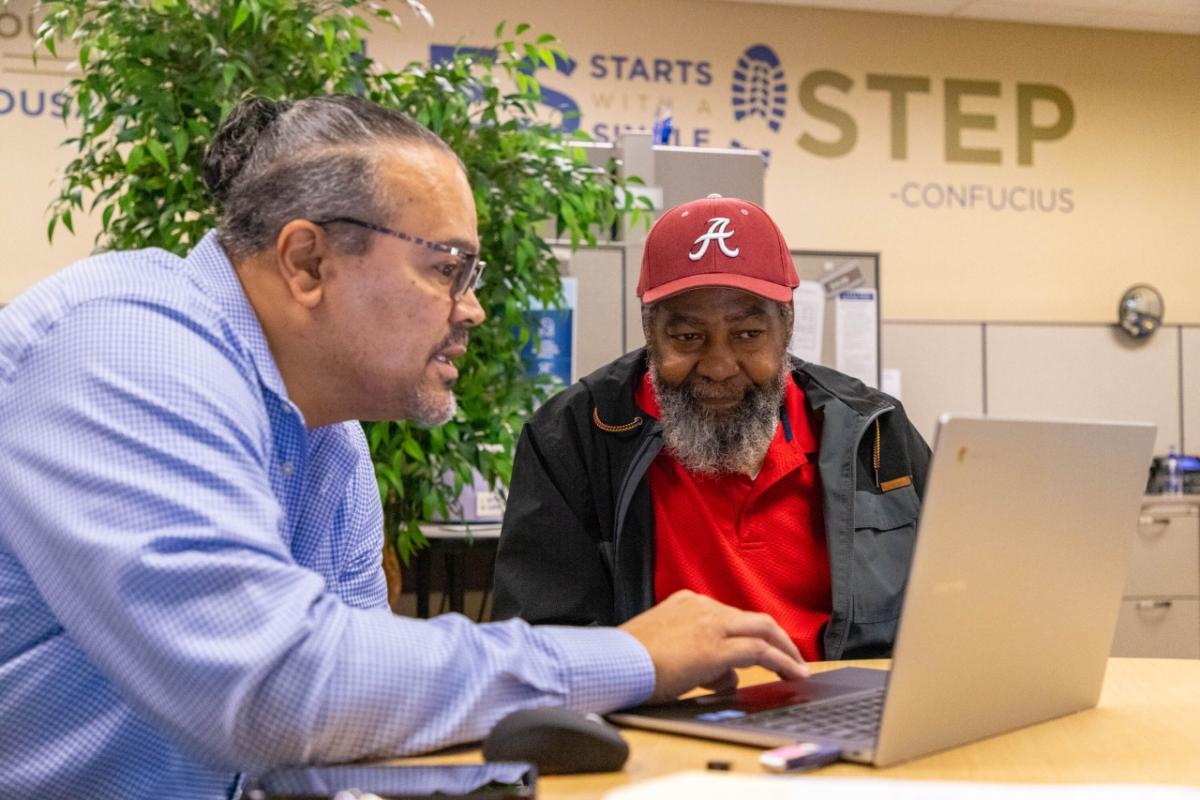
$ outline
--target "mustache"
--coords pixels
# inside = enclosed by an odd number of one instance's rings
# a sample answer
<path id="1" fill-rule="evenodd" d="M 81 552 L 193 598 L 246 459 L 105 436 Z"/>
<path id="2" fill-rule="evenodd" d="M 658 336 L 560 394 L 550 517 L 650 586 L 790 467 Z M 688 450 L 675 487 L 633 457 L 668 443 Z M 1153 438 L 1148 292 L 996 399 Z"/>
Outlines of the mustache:
<path id="1" fill-rule="evenodd" d="M 660 394 L 666 394 L 680 402 L 692 413 L 703 416 L 713 414 L 723 416 L 730 411 L 734 412 L 750 403 L 761 388 L 754 384 L 729 384 L 722 382 L 717 382 L 692 374 L 676 385 L 671 385 L 664 382 L 659 386 Z M 732 409 L 718 411 L 708 408 L 708 404 L 731 405 Z"/>
<path id="2" fill-rule="evenodd" d="M 702 378 L 692 376 L 687 379 L 674 389 L 681 394 L 702 402 L 723 402 L 742 401 L 755 390 L 754 385 L 744 386 L 728 386 Z"/>
<path id="3" fill-rule="evenodd" d="M 467 348 L 469 341 L 469 329 L 465 327 L 459 327 L 451 330 L 449 334 L 434 348 L 433 353 L 435 355 L 453 346 L 460 345 Z"/>

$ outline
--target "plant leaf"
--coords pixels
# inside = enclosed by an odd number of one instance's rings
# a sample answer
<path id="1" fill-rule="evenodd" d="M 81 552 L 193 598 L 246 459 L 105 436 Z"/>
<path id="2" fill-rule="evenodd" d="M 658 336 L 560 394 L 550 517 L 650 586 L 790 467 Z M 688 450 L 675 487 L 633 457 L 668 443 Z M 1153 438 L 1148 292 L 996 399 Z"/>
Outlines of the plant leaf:
<path id="1" fill-rule="evenodd" d="M 404 452 L 419 462 L 426 463 L 427 459 L 425 454 L 415 439 L 409 438 L 405 438 L 403 445 Z"/>
<path id="2" fill-rule="evenodd" d="M 125 171 L 127 175 L 133 175 L 137 171 L 144 159 L 145 155 L 145 150 L 144 145 L 138 144 L 131 149 L 125 163 Z"/>
<path id="3" fill-rule="evenodd" d="M 239 2 L 237 6 L 234 18 L 231 25 L 230 31 L 235 32 L 247 21 L 250 15 L 251 9 L 247 2 Z"/>
<path id="4" fill-rule="evenodd" d="M 189 148 L 190 137 L 184 128 L 178 128 L 174 131 L 172 142 L 176 157 L 179 162 L 184 162 Z"/>
<path id="5" fill-rule="evenodd" d="M 146 141 L 146 146 L 152 157 L 165 172 L 170 171 L 170 162 L 165 148 L 158 140 L 151 139 Z"/>

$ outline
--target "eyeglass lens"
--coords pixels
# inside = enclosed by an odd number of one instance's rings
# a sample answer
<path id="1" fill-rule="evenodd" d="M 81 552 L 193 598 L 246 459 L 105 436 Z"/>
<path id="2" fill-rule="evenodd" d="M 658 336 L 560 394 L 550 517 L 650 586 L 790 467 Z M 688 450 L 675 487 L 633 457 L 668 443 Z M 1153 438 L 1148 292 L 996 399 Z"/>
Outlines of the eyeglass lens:
<path id="1" fill-rule="evenodd" d="M 482 274 L 485 264 L 476 254 L 475 256 L 464 256 L 462 265 L 456 275 L 456 279 L 451 293 L 455 299 L 460 299 L 470 290 L 479 288 L 482 281 Z"/>

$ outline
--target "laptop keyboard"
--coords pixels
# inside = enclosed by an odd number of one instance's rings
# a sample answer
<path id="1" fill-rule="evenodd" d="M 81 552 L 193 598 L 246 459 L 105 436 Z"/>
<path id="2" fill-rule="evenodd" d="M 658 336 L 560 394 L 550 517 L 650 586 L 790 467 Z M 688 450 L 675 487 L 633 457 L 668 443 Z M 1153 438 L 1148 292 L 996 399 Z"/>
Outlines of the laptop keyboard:
<path id="1" fill-rule="evenodd" d="M 769 710 L 734 719 L 724 720 L 721 724 L 738 727 L 750 727 L 788 734 L 815 736 L 843 739 L 873 738 L 878 728 L 885 694 L 881 687 L 869 693 L 846 699 L 814 704 L 802 704 Z"/>

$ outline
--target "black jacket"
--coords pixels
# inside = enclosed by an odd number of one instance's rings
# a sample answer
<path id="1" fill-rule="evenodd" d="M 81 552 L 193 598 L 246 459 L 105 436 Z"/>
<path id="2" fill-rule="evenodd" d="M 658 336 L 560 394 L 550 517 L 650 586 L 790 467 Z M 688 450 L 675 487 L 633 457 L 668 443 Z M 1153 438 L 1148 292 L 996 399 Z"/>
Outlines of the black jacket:
<path id="1" fill-rule="evenodd" d="M 519 616 L 533 623 L 617 625 L 654 605 L 654 522 L 647 472 L 663 444 L 661 425 L 639 409 L 633 398 L 647 368 L 645 349 L 637 350 L 592 373 L 543 405 L 525 425 L 518 446 L 497 557 L 494 608 L 496 619 Z M 818 461 L 832 582 L 832 616 L 823 635 L 826 659 L 878 657 L 890 653 L 909 565 L 930 452 L 896 400 L 832 369 L 793 360 L 793 377 L 804 391 L 820 441 Z"/>

